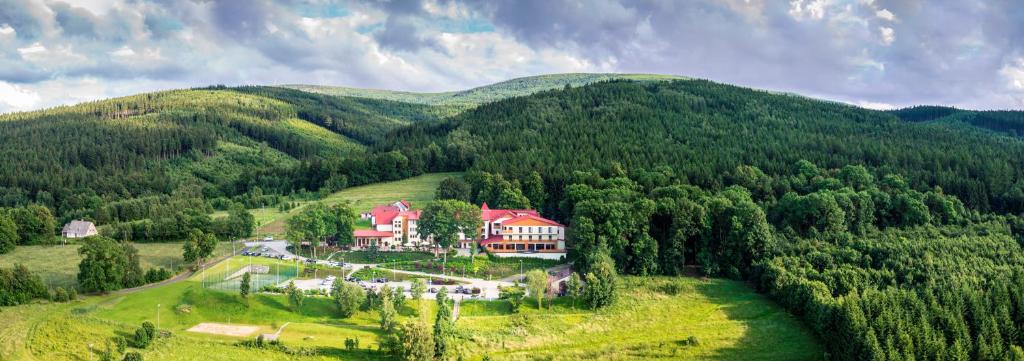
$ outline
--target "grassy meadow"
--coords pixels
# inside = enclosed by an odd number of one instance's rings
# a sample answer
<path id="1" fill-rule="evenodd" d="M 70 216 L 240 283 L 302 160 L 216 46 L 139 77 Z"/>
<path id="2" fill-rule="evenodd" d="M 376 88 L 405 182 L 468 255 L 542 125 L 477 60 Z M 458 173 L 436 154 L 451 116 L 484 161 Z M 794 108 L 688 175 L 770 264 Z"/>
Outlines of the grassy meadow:
<path id="1" fill-rule="evenodd" d="M 18 263 L 25 265 L 28 269 L 40 275 L 45 283 L 51 286 L 59 286 L 63 287 L 75 285 L 78 271 L 78 266 L 82 258 L 78 252 L 79 244 L 70 243 L 65 246 L 18 246 L 11 252 L 0 256 L 0 267 L 9 268 Z M 182 262 L 182 243 L 178 242 L 171 243 L 133 243 L 139 252 L 141 266 L 143 270 L 155 267 L 162 267 L 172 270 L 178 269 Z M 215 251 L 213 257 L 217 257 L 231 252 L 231 247 L 229 243 L 221 243 Z"/>
<path id="2" fill-rule="evenodd" d="M 619 302 L 598 312 L 573 306 L 570 299 L 557 299 L 551 308 L 538 309 L 531 299 L 524 304 L 520 314 L 513 314 L 505 301 L 466 301 L 461 305 L 456 351 L 466 360 L 481 360 L 485 355 L 494 360 L 547 359 L 632 359 L 639 358 L 717 360 L 819 360 L 823 352 L 810 332 L 780 308 L 742 283 L 715 279 L 622 277 Z M 91 296 L 66 304 L 40 303 L 4 308 L 0 320 L 0 359 L 35 360 L 89 360 L 89 344 L 99 351 L 114 335 L 127 335 L 143 321 L 155 321 L 160 310 L 160 328 L 173 334 L 142 351 L 146 360 L 367 360 L 384 359 L 376 350 L 379 330 L 377 313 L 361 311 L 348 319 L 337 318 L 330 299 L 323 297 L 307 297 L 298 311 L 293 311 L 283 295 L 255 294 L 244 300 L 234 291 L 203 288 L 203 276 L 198 274 L 185 281 L 126 294 Z M 312 352 L 312 356 L 297 356 L 278 351 L 245 348 L 237 344 L 245 338 L 194 333 L 185 330 L 205 321 L 259 327 L 259 333 L 271 333 L 286 323 L 280 338 L 287 347 Z M 437 307 L 432 300 L 410 301 L 400 312 L 402 321 L 417 318 L 431 324 Z M 361 350 L 344 350 L 345 338 L 358 338 Z M 246 257 L 233 257 L 231 268 L 249 262 Z M 698 345 L 683 344 L 691 335 L 699 341 Z M 207 272 L 216 272 L 222 265 L 214 265 Z M 260 264 L 279 261 L 259 259 Z M 207 274 L 207 280 L 218 276 Z"/>
<path id="3" fill-rule="evenodd" d="M 822 360 L 823 352 L 812 333 L 784 310 L 740 282 L 718 279 L 654 277 L 626 277 L 621 279 L 619 299 L 615 305 L 596 312 L 574 308 L 569 298 L 557 299 L 551 308 L 538 309 L 533 300 L 526 300 L 519 315 L 511 315 L 506 302 L 467 301 L 462 304 L 457 329 L 466 341 L 459 346 L 463 353 L 477 355 L 468 359 L 481 359 L 485 354 L 493 360 L 666 359 L 711 360 Z M 698 345 L 687 345 L 686 340 L 692 336 L 696 338 Z"/>

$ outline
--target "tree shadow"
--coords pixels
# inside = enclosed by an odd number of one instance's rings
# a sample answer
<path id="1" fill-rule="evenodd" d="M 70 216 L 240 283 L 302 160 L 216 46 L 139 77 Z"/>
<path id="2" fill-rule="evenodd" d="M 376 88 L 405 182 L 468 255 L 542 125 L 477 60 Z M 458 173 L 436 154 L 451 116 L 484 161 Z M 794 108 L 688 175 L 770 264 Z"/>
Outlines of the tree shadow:
<path id="1" fill-rule="evenodd" d="M 798 318 L 790 314 L 773 300 L 757 292 L 747 284 L 735 281 L 716 279 L 704 279 L 696 283 L 695 290 L 715 304 L 725 313 L 728 320 L 744 323 L 744 334 L 732 346 L 718 349 L 708 357 L 713 359 L 730 360 L 742 359 L 747 360 L 824 360 L 825 352 L 817 335 Z M 700 339 L 690 339 L 688 335 L 680 335 L 677 345 L 684 347 L 699 347 Z"/>

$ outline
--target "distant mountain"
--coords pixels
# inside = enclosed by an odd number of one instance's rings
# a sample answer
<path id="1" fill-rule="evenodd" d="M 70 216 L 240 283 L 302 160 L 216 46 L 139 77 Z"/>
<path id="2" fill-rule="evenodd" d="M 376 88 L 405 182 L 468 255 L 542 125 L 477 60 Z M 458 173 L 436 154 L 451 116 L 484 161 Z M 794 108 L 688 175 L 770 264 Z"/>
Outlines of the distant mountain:
<path id="1" fill-rule="evenodd" d="M 466 90 L 436 93 L 423 93 L 315 85 L 283 85 L 282 87 L 317 93 L 339 96 L 367 98 L 448 107 L 452 114 L 486 103 L 511 97 L 527 95 L 546 90 L 556 89 L 569 85 L 575 87 L 615 79 L 621 79 L 641 81 L 658 81 L 688 79 L 680 76 L 649 74 L 580 73 L 566 73 L 534 76 L 518 78 Z"/>

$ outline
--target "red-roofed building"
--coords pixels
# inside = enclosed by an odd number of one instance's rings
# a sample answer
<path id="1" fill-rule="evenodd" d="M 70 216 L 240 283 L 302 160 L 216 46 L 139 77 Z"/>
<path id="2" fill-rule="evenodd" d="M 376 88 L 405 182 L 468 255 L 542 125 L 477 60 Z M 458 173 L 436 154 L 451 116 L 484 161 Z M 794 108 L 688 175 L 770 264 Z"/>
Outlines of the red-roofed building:
<path id="1" fill-rule="evenodd" d="M 491 209 L 485 202 L 481 207 L 481 227 L 477 236 L 472 239 L 461 235 L 459 248 L 472 248 L 475 240 L 494 254 L 509 254 L 524 253 L 529 254 L 542 253 L 552 256 L 565 253 L 565 226 L 554 221 L 541 217 L 537 210 L 525 209 Z M 355 231 L 355 248 L 359 249 L 375 245 L 382 250 L 394 250 L 431 247 L 430 240 L 421 237 L 417 230 L 417 224 L 421 214 L 421 210 L 412 210 L 409 202 L 401 201 L 390 204 L 378 206 L 364 214 L 364 218 L 370 220 L 372 230 Z"/>
<path id="2" fill-rule="evenodd" d="M 386 205 L 382 205 L 375 207 L 369 212 L 363 214 L 363 219 L 369 219 L 373 231 L 389 234 L 391 240 L 384 240 L 385 236 L 376 236 L 382 241 L 376 245 L 383 250 L 395 250 L 411 248 L 425 247 L 429 245 L 421 239 L 417 230 L 417 224 L 421 211 L 411 209 L 411 203 L 403 200 Z M 363 246 L 357 241 L 355 247 L 360 248 L 366 247 L 370 244 Z M 369 237 L 364 237 L 369 241 Z"/>
<path id="3" fill-rule="evenodd" d="M 565 253 L 565 226 L 551 220 L 541 217 L 536 210 L 520 209 L 490 209 L 485 202 L 481 208 L 482 227 L 479 239 L 481 244 L 493 253 Z M 473 240 L 463 237 L 459 247 L 466 248 L 472 247 Z"/>
<path id="4" fill-rule="evenodd" d="M 359 249 L 367 248 L 373 246 L 383 249 L 390 249 L 395 243 L 393 233 L 373 230 L 356 230 L 353 232 L 354 240 L 354 248 Z"/>

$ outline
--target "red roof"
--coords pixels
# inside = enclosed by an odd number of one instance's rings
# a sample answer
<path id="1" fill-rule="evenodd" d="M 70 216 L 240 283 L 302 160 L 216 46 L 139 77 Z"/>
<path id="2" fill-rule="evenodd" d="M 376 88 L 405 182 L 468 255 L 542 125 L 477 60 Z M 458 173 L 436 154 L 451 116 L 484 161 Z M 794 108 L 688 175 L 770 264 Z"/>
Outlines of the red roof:
<path id="1" fill-rule="evenodd" d="M 490 235 L 488 238 L 480 240 L 480 244 L 482 245 L 486 245 L 491 243 L 498 242 L 503 240 L 502 235 Z"/>
<path id="2" fill-rule="evenodd" d="M 371 212 L 372 215 L 375 219 L 376 224 L 390 224 L 397 216 L 403 216 L 409 219 L 415 220 L 419 219 L 421 211 L 419 210 L 401 211 L 398 207 L 389 205 L 382 205 L 374 208 Z"/>
<path id="3" fill-rule="evenodd" d="M 522 209 L 515 209 L 511 210 L 505 209 L 490 209 L 486 203 L 483 203 L 481 207 L 481 218 L 486 221 L 492 221 L 507 216 L 511 218 L 526 215 L 530 215 L 539 216 L 539 214 L 536 210 Z"/>
<path id="4" fill-rule="evenodd" d="M 394 237 L 393 233 L 389 232 L 385 232 L 373 230 L 355 230 L 353 233 L 354 237 Z"/>
<path id="5" fill-rule="evenodd" d="M 564 226 L 554 221 L 538 216 L 531 214 L 525 214 L 505 221 L 501 224 L 504 225 L 514 224 L 520 221 L 527 220 L 533 220 L 548 224 L 553 226 L 557 226 L 564 227 Z"/>

